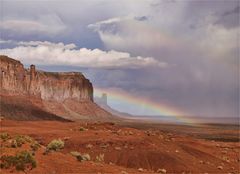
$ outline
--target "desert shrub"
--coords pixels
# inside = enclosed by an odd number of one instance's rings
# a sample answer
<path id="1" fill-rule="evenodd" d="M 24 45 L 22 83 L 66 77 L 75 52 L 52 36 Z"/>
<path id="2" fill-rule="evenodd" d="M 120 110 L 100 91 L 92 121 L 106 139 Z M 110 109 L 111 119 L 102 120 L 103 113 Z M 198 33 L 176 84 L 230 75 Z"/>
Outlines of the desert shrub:
<path id="1" fill-rule="evenodd" d="M 13 140 L 11 142 L 11 147 L 16 148 L 16 147 L 20 147 L 24 144 L 26 143 L 30 143 L 34 141 L 33 140 L 31 137 L 22 135 L 18 135 L 16 136 L 15 136 Z"/>
<path id="2" fill-rule="evenodd" d="M 18 170 L 21 171 L 25 171 L 26 167 L 30 167 L 31 169 L 36 167 L 36 161 L 30 152 L 26 151 L 20 151 L 22 152 L 18 152 L 15 156 L 9 156 L 5 155 L 1 157 L 1 162 L 0 167 L 3 168 L 7 169 L 11 167 L 15 167 L 17 171 Z"/>
<path id="3" fill-rule="evenodd" d="M 88 154 L 84 154 L 82 155 L 83 161 L 90 161 L 91 159 L 90 155 Z"/>
<path id="4" fill-rule="evenodd" d="M 22 144 L 18 144 L 16 140 L 12 140 L 10 141 L 11 143 L 11 147 L 14 148 L 20 147 Z"/>
<path id="5" fill-rule="evenodd" d="M 35 141 L 34 139 L 29 136 L 25 135 L 23 136 L 24 135 L 20 136 L 23 138 L 25 142 L 31 143 Z"/>
<path id="6" fill-rule="evenodd" d="M 79 130 L 80 131 L 85 131 L 86 129 L 84 127 L 80 127 Z"/>
<path id="7" fill-rule="evenodd" d="M 36 142 L 33 142 L 30 146 L 33 151 L 36 151 L 41 147 L 39 143 L 35 141 Z"/>
<path id="8" fill-rule="evenodd" d="M 71 155 L 77 158 L 78 161 L 90 161 L 91 159 L 90 155 L 88 154 L 82 154 L 76 151 L 72 151 L 74 152 L 70 152 Z"/>
<path id="9" fill-rule="evenodd" d="M 5 141 L 9 139 L 10 139 L 10 135 L 8 133 L 4 132 L 5 133 L 1 133 L 0 136 L 3 141 Z"/>
<path id="10" fill-rule="evenodd" d="M 82 161 L 83 159 L 81 155 L 82 154 L 76 151 L 72 151 L 74 152 L 70 152 L 71 155 L 77 158 L 78 161 Z"/>
<path id="11" fill-rule="evenodd" d="M 52 151 L 57 151 L 64 148 L 64 142 L 60 139 L 55 139 L 51 141 L 47 146 L 47 150 L 49 151 L 54 150 Z"/>
<path id="12" fill-rule="evenodd" d="M 102 154 L 98 154 L 100 155 L 96 156 L 96 162 L 104 162 L 104 156 L 106 155 Z"/>
<path id="13" fill-rule="evenodd" d="M 21 147 L 23 143 L 24 144 L 25 143 L 25 139 L 21 136 L 16 136 L 11 142 L 11 147 L 16 148 L 17 147 Z"/>

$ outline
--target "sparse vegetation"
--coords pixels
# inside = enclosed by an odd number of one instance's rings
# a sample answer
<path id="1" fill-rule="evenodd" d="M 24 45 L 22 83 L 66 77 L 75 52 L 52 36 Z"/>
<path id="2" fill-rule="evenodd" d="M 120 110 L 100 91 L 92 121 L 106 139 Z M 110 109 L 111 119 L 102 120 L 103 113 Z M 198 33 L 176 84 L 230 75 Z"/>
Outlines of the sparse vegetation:
<path id="1" fill-rule="evenodd" d="M 96 156 L 96 162 L 104 162 L 104 156 L 106 155 L 102 154 L 98 154 L 100 155 Z"/>
<path id="2" fill-rule="evenodd" d="M 30 146 L 33 151 L 36 151 L 41 147 L 39 143 L 35 141 L 36 142 L 33 142 Z"/>
<path id="3" fill-rule="evenodd" d="M 63 141 L 60 139 L 55 139 L 51 141 L 47 146 L 47 151 L 57 151 L 64 148 L 64 141 Z"/>
<path id="4" fill-rule="evenodd" d="M 91 159 L 90 155 L 88 154 L 84 154 L 82 155 L 83 161 L 90 161 Z"/>
<path id="5" fill-rule="evenodd" d="M 87 143 L 86 148 L 90 149 L 94 147 L 93 146 L 92 144 L 88 144 Z"/>
<path id="6" fill-rule="evenodd" d="M 85 127 L 81 127 L 80 126 L 79 131 L 86 131 L 88 129 L 83 128 Z"/>
<path id="7" fill-rule="evenodd" d="M 71 155 L 75 157 L 82 155 L 80 153 L 76 151 L 73 151 L 69 153 L 71 154 Z"/>
<path id="8" fill-rule="evenodd" d="M 21 171 L 25 171 L 27 167 L 31 167 L 29 168 L 31 169 L 36 167 L 36 161 L 30 152 L 26 151 L 22 151 L 13 156 L 9 156 L 5 155 L 0 158 L 1 160 L 0 167 L 6 169 L 13 167 L 15 167 L 16 170 Z"/>
<path id="9" fill-rule="evenodd" d="M 15 148 L 20 147 L 24 144 L 26 143 L 30 143 L 34 141 L 33 140 L 31 137 L 22 135 L 17 135 L 17 137 L 16 135 L 12 141 L 11 139 L 11 147 Z"/>
<path id="10" fill-rule="evenodd" d="M 91 159 L 90 155 L 88 154 L 82 154 L 76 151 L 72 151 L 74 152 L 70 152 L 71 155 L 77 158 L 78 161 L 90 161 Z"/>
<path id="11" fill-rule="evenodd" d="M 5 141 L 9 139 L 10 139 L 10 135 L 7 133 L 5 132 L 0 134 L 1 140 Z"/>

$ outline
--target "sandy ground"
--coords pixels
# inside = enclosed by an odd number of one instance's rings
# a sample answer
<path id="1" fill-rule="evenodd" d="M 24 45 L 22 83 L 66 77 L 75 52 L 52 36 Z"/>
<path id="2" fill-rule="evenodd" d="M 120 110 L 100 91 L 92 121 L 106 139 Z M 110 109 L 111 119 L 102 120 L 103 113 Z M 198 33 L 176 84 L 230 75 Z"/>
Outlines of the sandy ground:
<path id="1" fill-rule="evenodd" d="M 133 123 L 120 124 L 108 123 L 61 122 L 55 121 L 17 121 L 3 120 L 1 123 L 1 133 L 7 132 L 13 137 L 17 135 L 28 135 L 40 143 L 41 147 L 35 152 L 35 156 L 37 163 L 37 167 L 31 170 L 27 169 L 24 173 L 41 174 L 72 174 L 79 173 L 106 174 L 110 173 L 117 174 L 144 173 L 161 173 L 160 169 L 165 169 L 166 173 L 175 173 L 186 174 L 190 173 L 215 174 L 219 173 L 234 174 L 240 174 L 239 166 L 240 162 L 240 142 L 235 138 L 240 136 L 238 126 L 213 126 L 195 127 L 157 124 L 153 125 Z M 19 151 L 31 149 L 28 143 L 16 148 L 8 147 L 7 144 L 10 140 L 4 141 L 1 138 L 1 156 L 14 154 Z M 64 148 L 59 151 L 44 154 L 47 145 L 51 140 L 61 138 L 65 143 Z M 87 153 L 92 157 L 90 161 L 80 162 L 69 153 L 73 151 L 77 151 L 81 153 Z M 13 168 L 8 169 L 2 169 L 0 173 L 20 173 Z M 100 163 L 95 160 L 100 154 L 104 154 L 104 160 Z M 85 130 L 81 131 L 82 126 Z M 217 136 L 217 139 L 213 139 Z"/>

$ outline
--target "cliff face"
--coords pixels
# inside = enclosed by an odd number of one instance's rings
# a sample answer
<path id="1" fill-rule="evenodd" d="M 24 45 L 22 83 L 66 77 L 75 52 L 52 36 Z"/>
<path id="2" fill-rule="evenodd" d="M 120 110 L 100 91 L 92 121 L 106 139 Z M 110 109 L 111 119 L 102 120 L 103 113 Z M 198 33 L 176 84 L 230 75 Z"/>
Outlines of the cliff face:
<path id="1" fill-rule="evenodd" d="M 9 119 L 20 120 L 86 120 L 113 120 L 114 118 L 110 113 L 101 108 L 93 102 L 93 87 L 90 81 L 84 77 L 80 72 L 69 72 L 65 73 L 53 72 L 47 72 L 36 70 L 35 66 L 31 65 L 29 69 L 25 69 L 21 62 L 10 58 L 6 56 L 0 56 L 0 116 L 3 116 Z"/>
<path id="2" fill-rule="evenodd" d="M 22 65 L 20 61 L 18 61 L 10 58 L 6 56 L 0 56 L 0 93 L 27 95 L 31 96 L 38 97 L 44 100 L 51 101 L 51 100 L 59 102 L 68 99 L 73 99 L 77 101 L 93 101 L 93 87 L 90 81 L 84 77 L 81 73 L 77 72 L 67 72 L 61 73 L 38 71 L 36 70 L 34 65 L 31 65 L 29 69 L 24 69 L 23 63 Z"/>

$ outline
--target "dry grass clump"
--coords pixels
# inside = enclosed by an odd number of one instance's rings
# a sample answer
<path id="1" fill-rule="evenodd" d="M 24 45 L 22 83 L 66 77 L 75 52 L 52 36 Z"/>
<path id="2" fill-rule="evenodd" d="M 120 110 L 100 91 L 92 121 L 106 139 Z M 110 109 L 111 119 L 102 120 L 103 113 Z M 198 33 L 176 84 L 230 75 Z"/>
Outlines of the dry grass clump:
<path id="1" fill-rule="evenodd" d="M 104 156 L 106 155 L 102 154 L 98 154 L 100 155 L 96 156 L 96 162 L 104 162 Z"/>
<path id="2" fill-rule="evenodd" d="M 0 167 L 5 169 L 9 169 L 10 168 L 15 167 L 16 170 L 20 171 L 24 171 L 28 168 L 32 169 L 36 167 L 37 164 L 35 159 L 29 151 L 23 151 L 19 152 L 14 156 L 3 155 L 0 159 L 1 160 Z"/>
<path id="3" fill-rule="evenodd" d="M 90 155 L 88 154 L 82 154 L 76 151 L 72 151 L 74 152 L 70 152 L 71 155 L 77 158 L 78 161 L 90 161 L 91 159 Z"/>
<path id="4" fill-rule="evenodd" d="M 1 140 L 5 141 L 11 138 L 9 134 L 5 132 L 1 133 L 0 136 Z"/>
<path id="5" fill-rule="evenodd" d="M 51 141 L 47 146 L 47 151 L 57 151 L 64 148 L 64 141 L 63 141 L 60 139 L 55 139 Z"/>
<path id="6" fill-rule="evenodd" d="M 11 147 L 15 148 L 20 147 L 24 144 L 27 143 L 31 143 L 35 141 L 30 137 L 25 135 L 17 135 L 9 142 L 11 143 Z"/>

